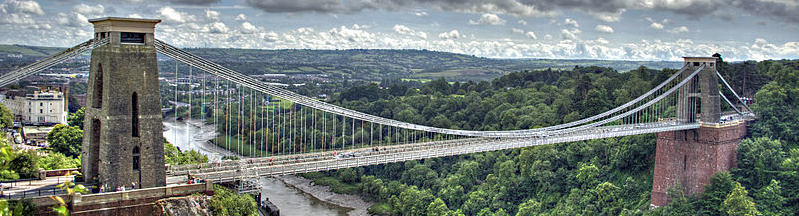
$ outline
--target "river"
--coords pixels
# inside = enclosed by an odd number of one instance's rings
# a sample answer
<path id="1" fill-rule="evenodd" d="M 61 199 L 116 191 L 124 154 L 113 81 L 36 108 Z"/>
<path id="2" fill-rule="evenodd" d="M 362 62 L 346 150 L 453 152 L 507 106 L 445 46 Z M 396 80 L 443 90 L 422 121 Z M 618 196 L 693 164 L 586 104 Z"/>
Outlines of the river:
<path id="1" fill-rule="evenodd" d="M 316 216 L 339 215 L 346 215 L 350 209 L 326 203 L 279 180 L 268 177 L 261 177 L 262 195 L 267 198 L 280 209 L 281 215 L 311 215 Z M 208 155 L 210 161 L 215 161 L 220 160 L 222 156 L 233 155 L 231 152 L 221 148 L 209 142 L 209 140 L 213 139 L 217 134 L 213 125 L 207 125 L 199 126 L 201 122 L 192 120 L 188 125 L 186 121 L 173 121 L 165 120 L 163 122 L 165 130 L 163 134 L 167 141 L 171 143 L 183 151 L 194 150 L 204 154 Z"/>

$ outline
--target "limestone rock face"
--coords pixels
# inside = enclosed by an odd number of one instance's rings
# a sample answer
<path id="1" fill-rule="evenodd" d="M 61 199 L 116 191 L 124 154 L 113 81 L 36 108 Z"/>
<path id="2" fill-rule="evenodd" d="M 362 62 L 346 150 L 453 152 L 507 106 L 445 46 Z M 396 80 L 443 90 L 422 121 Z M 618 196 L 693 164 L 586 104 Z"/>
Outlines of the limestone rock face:
<path id="1" fill-rule="evenodd" d="M 184 216 L 213 216 L 210 206 L 212 196 L 199 195 L 201 196 L 196 196 L 178 197 L 163 199 L 156 201 L 154 208 L 155 208 L 155 215 Z"/>

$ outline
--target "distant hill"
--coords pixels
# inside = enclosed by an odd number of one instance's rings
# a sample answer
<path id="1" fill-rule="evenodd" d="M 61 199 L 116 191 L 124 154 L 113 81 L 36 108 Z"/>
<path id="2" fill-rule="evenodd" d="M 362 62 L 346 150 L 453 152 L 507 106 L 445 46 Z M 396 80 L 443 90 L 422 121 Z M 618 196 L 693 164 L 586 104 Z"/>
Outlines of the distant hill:
<path id="1" fill-rule="evenodd" d="M 570 69 L 576 66 L 591 66 L 610 67 L 620 71 L 635 69 L 642 65 L 653 69 L 674 68 L 681 66 L 681 62 L 647 61 L 625 61 L 578 59 L 502 59 L 479 57 L 469 55 L 423 50 L 354 49 L 348 50 L 319 50 L 297 49 L 269 50 L 221 48 L 187 48 L 186 50 L 237 71 L 248 74 L 283 73 L 306 74 L 329 74 L 333 77 L 352 79 L 378 80 L 386 78 L 400 78 L 421 80 L 445 77 L 449 80 L 483 80 L 492 79 L 511 72 L 527 70 L 556 69 Z M 58 52 L 64 48 L 43 47 L 16 45 L 0 45 L 0 59 L 9 62 L 31 61 Z M 160 70 L 174 71 L 174 67 L 163 63 Z M 169 60 L 162 56 L 161 60 Z"/>
<path id="2" fill-rule="evenodd" d="M 26 46 L 27 45 L 0 45 L 0 57 L 5 58 L 21 58 L 26 57 L 26 58 L 30 57 L 37 58 L 48 56 L 64 50 L 66 48 L 52 47 Z"/>

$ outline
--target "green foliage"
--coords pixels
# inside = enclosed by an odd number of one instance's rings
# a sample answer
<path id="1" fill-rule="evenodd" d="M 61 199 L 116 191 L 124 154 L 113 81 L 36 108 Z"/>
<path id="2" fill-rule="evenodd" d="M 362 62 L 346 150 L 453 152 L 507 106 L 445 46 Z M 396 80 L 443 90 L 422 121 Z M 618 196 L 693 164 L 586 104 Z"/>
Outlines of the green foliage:
<path id="1" fill-rule="evenodd" d="M 85 107 L 82 107 L 76 111 L 68 116 L 67 121 L 69 126 L 76 126 L 80 129 L 83 130 L 84 119 L 85 113 Z"/>
<path id="2" fill-rule="evenodd" d="M 40 158 L 39 163 L 40 167 L 46 170 L 66 169 L 71 168 L 76 168 L 80 167 L 81 163 L 80 158 L 74 158 L 68 157 L 58 152 L 52 152 L 47 155 Z"/>
<path id="3" fill-rule="evenodd" d="M 0 216 L 8 216 L 12 215 L 12 211 L 9 207 L 9 205 L 8 201 L 4 199 L 0 199 Z"/>
<path id="4" fill-rule="evenodd" d="M 415 186 L 410 186 L 405 190 L 401 192 L 398 196 L 393 196 L 388 200 L 391 204 L 395 214 L 400 215 L 408 216 L 425 215 L 429 205 L 434 201 L 434 197 L 429 190 L 420 190 Z"/>
<path id="5" fill-rule="evenodd" d="M 541 204 L 537 201 L 533 199 L 530 199 L 520 205 L 518 209 L 519 209 L 516 215 L 517 216 L 536 216 L 543 211 Z"/>
<path id="6" fill-rule="evenodd" d="M 772 179 L 774 175 L 773 171 L 780 170 L 785 154 L 782 150 L 783 146 L 779 140 L 775 140 L 765 137 L 760 137 L 752 139 L 746 139 L 741 142 L 736 150 L 738 168 L 732 170 L 741 179 L 739 180 L 749 187 L 756 188 L 760 188 L 768 184 Z"/>
<path id="7" fill-rule="evenodd" d="M 170 143 L 164 141 L 164 150 L 165 162 L 166 164 L 177 165 L 192 164 L 207 163 L 209 160 L 207 155 L 197 152 L 199 151 L 191 150 L 186 152 L 182 152 Z"/>
<path id="8" fill-rule="evenodd" d="M 221 186 L 214 185 L 214 197 L 212 198 L 210 203 L 211 209 L 214 215 L 227 216 L 258 216 L 258 206 L 255 199 L 250 194 L 238 194 L 231 190 Z"/>
<path id="9" fill-rule="evenodd" d="M 79 127 L 75 126 L 69 126 L 61 124 L 57 124 L 47 135 L 46 139 L 50 146 L 50 148 L 56 152 L 58 152 L 70 157 L 76 157 L 80 156 L 83 135 L 83 131 Z"/>
<path id="10" fill-rule="evenodd" d="M 729 216 L 754 216 L 761 215 L 759 211 L 757 210 L 756 205 L 751 198 L 747 196 L 748 193 L 745 188 L 736 182 L 735 186 L 732 191 L 727 197 L 724 201 L 722 210 L 726 212 Z"/>
<path id="11" fill-rule="evenodd" d="M 10 109 L 7 108 L 4 104 L 0 104 L 0 128 L 8 128 L 13 127 L 13 116 L 14 116 Z"/>
<path id="12" fill-rule="evenodd" d="M 759 191 L 755 196 L 759 203 L 757 206 L 760 212 L 767 216 L 776 215 L 782 215 L 786 213 L 784 206 L 786 203 L 786 199 L 782 195 L 782 190 L 780 184 L 780 182 L 776 180 L 772 180 L 770 184 Z"/>
<path id="13" fill-rule="evenodd" d="M 799 109 L 795 109 L 799 106 L 799 82 L 796 77 L 799 77 L 799 66 L 794 62 L 785 65 L 775 62 L 767 62 L 757 67 L 767 68 L 768 72 L 774 79 L 757 92 L 755 99 L 756 103 L 752 106 L 753 111 L 758 114 L 758 120 L 753 125 L 752 130 L 755 136 L 763 136 L 776 138 L 784 140 L 790 143 L 799 143 Z"/>
<path id="14" fill-rule="evenodd" d="M 38 178 L 39 176 L 38 172 L 39 166 L 39 157 L 34 150 L 27 150 L 25 151 L 18 151 L 14 157 L 9 163 L 8 168 L 18 173 L 21 178 Z"/>
<path id="15" fill-rule="evenodd" d="M 38 207 L 34 204 L 30 198 L 22 198 L 24 199 L 16 200 L 10 200 L 7 205 L 11 207 L 12 213 L 11 215 L 18 216 L 34 216 L 39 211 Z M 2 204 L 0 204 L 0 209 L 2 209 Z M 1 216 L 3 214 L 1 213 L 0 213 Z"/>
<path id="16" fill-rule="evenodd" d="M 429 204 L 426 210 L 426 214 L 429 216 L 434 216 L 445 215 L 449 213 L 450 211 L 446 205 L 441 199 L 442 198 L 436 198 L 434 201 Z"/>

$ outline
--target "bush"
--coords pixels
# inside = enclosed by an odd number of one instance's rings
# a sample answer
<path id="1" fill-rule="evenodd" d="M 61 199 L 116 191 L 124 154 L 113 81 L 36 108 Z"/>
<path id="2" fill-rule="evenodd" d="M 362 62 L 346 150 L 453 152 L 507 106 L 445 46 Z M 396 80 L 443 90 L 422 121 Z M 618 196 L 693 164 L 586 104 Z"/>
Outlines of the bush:
<path id="1" fill-rule="evenodd" d="M 39 161 L 39 157 L 35 151 L 30 150 L 28 151 L 21 151 L 17 152 L 14 158 L 10 161 L 9 165 L 9 169 L 15 171 L 19 174 L 21 178 L 38 178 Z"/>
<path id="2" fill-rule="evenodd" d="M 227 216 L 249 216 L 251 215 L 258 216 L 258 206 L 256 201 L 250 194 L 238 194 L 233 191 L 222 186 L 214 185 L 214 196 L 211 200 L 211 209 L 214 215 Z"/>
<path id="3" fill-rule="evenodd" d="M 68 157 L 63 154 L 57 152 L 53 152 L 43 157 L 39 160 L 39 164 L 44 170 L 50 170 L 76 168 L 80 167 L 81 163 L 80 159 Z"/>

